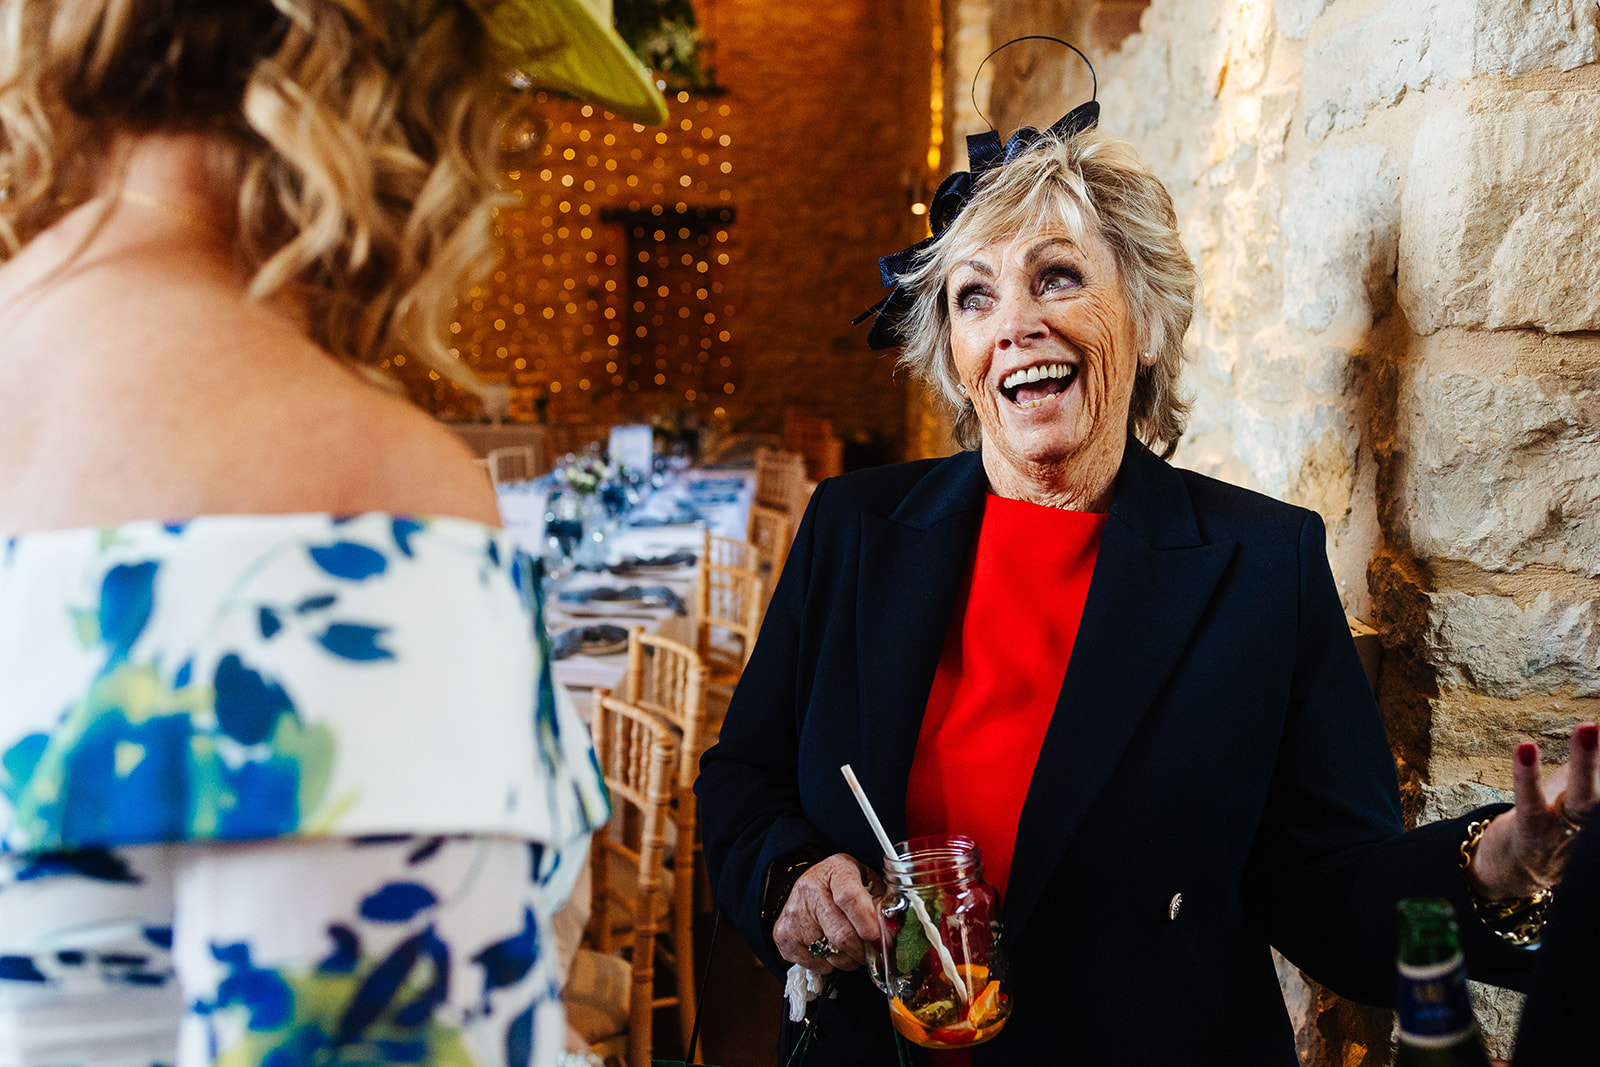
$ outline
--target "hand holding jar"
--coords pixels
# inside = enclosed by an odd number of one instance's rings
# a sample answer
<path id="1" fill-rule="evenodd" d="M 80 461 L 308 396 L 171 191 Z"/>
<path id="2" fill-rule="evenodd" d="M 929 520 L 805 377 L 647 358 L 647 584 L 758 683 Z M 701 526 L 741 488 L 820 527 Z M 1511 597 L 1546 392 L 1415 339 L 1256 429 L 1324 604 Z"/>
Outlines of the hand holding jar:
<path id="1" fill-rule="evenodd" d="M 882 878 L 849 855 L 839 852 L 807 868 L 795 882 L 772 928 L 773 943 L 782 957 L 789 962 L 820 973 L 857 970 L 867 962 L 880 936 L 877 898 L 882 892 Z"/>

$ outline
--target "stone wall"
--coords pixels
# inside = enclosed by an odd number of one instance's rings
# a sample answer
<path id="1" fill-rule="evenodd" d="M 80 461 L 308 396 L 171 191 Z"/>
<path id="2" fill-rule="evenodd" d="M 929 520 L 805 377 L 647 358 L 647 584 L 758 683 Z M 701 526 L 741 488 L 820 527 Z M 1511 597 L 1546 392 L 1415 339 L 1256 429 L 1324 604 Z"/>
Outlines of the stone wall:
<path id="1" fill-rule="evenodd" d="M 1346 609 L 1381 630 L 1386 651 L 1379 696 L 1399 763 L 1410 818 L 1437 818 L 1506 794 L 1512 744 L 1531 736 L 1558 760 L 1573 722 L 1600 717 L 1600 342 L 1600 221 L 1593 206 L 1600 188 L 1600 37 L 1594 0 L 1275 0 L 1153 0 L 1121 47 L 1085 0 L 988 0 L 992 40 L 1033 32 L 1075 33 L 1095 46 L 1105 128 L 1132 141 L 1173 191 L 1186 243 L 1203 276 L 1200 309 L 1188 340 L 1195 415 L 1177 462 L 1319 510 Z M 1307 984 L 1286 964 L 1283 973 L 1306 1064 L 1358 1067 L 1389 1062 L 1389 1020 Z M 1016 116 L 998 97 L 1026 102 L 1026 122 L 1046 123 L 1082 98 L 1064 91 L 1054 100 L 1039 78 L 1022 93 L 994 81 L 985 87 L 1001 115 Z M 1493 996 L 1480 1005 L 1494 1048 L 1507 1054 L 1515 1001 Z"/>

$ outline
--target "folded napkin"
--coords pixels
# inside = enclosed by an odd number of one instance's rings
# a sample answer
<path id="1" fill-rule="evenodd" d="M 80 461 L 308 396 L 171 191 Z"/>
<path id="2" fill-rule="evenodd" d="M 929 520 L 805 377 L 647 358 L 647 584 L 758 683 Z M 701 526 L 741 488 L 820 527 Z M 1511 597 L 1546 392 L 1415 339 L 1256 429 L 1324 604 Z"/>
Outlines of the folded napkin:
<path id="1" fill-rule="evenodd" d="M 698 479 L 688 483 L 691 493 L 729 491 L 738 492 L 746 485 L 746 478 L 735 476 L 733 477 L 709 478 Z"/>
<path id="2" fill-rule="evenodd" d="M 696 508 L 686 503 L 679 503 L 675 508 L 662 511 L 651 510 L 642 512 L 636 510 L 627 521 L 627 526 L 641 528 L 671 525 L 687 525 L 700 520 L 702 516 Z"/>
<path id="3" fill-rule="evenodd" d="M 629 632 L 622 627 L 610 624 L 598 624 L 570 628 L 552 638 L 552 658 L 558 660 L 564 659 L 580 652 L 590 654 L 613 654 L 626 648 Z"/>
<path id="4" fill-rule="evenodd" d="M 622 587 L 603 586 L 561 591 L 558 599 L 565 603 L 582 604 L 616 603 L 639 604 L 649 607 L 669 607 L 677 614 L 687 614 L 686 606 L 681 596 L 667 585 L 630 585 Z"/>
<path id="5" fill-rule="evenodd" d="M 732 477 L 728 478 L 702 479 L 688 484 L 688 492 L 694 504 L 704 506 L 737 502 L 747 486 L 744 478 Z"/>
<path id="6" fill-rule="evenodd" d="M 697 553 L 688 549 L 680 549 L 667 555 L 651 557 L 635 557 L 625 558 L 609 568 L 612 573 L 621 576 L 625 576 L 641 570 L 654 569 L 666 569 L 692 566 L 697 561 Z"/>

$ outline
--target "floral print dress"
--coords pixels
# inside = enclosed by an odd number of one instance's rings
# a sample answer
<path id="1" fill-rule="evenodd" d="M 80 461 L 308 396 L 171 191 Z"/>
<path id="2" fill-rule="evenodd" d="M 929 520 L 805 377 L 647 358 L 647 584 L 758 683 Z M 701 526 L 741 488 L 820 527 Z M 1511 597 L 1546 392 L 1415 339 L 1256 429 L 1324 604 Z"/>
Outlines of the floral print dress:
<path id="1" fill-rule="evenodd" d="M 534 564 L 497 531 L 466 520 L 308 514 L 218 517 L 27 534 L 0 541 L 0 1067 L 114 1067 L 411 1063 L 474 1067 L 553 1063 L 564 1032 L 549 920 L 579 874 L 589 833 L 608 818 L 608 803 L 583 724 L 551 676 Z"/>

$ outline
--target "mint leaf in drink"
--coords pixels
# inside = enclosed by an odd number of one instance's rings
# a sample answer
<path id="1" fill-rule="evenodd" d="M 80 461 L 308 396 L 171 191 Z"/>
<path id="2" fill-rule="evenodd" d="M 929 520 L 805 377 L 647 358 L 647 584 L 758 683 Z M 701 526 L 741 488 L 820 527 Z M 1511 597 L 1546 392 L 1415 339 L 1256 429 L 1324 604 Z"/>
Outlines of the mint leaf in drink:
<path id="1" fill-rule="evenodd" d="M 930 945 L 922 925 L 913 912 L 907 909 L 904 924 L 896 941 L 895 950 L 896 971 L 903 975 L 910 975 L 929 953 Z"/>

